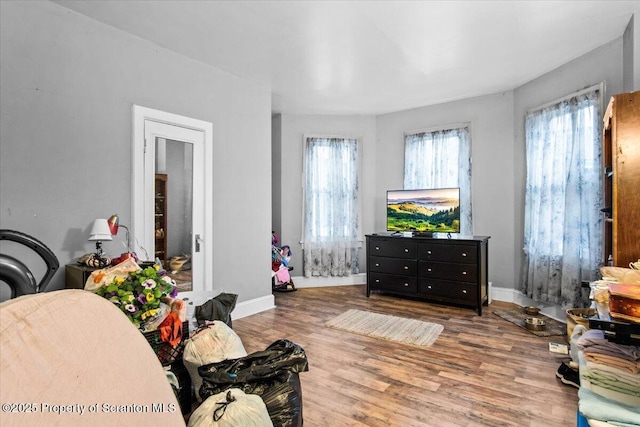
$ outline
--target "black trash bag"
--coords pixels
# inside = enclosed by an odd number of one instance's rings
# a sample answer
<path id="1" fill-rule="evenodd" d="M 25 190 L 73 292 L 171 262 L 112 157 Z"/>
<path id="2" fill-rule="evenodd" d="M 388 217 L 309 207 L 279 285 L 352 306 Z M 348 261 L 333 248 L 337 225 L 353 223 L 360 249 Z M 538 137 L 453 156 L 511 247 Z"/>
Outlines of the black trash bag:
<path id="1" fill-rule="evenodd" d="M 242 358 L 226 360 L 198 367 L 199 375 L 203 378 L 203 383 L 199 391 L 203 401 L 210 396 L 217 394 L 230 388 L 239 388 L 244 392 L 261 396 L 266 406 L 272 421 L 275 427 L 299 427 L 303 426 L 302 409 L 302 392 L 298 373 L 308 371 L 308 364 L 305 352 L 300 346 L 287 340 L 278 340 L 262 351 L 256 352 Z"/>
<path id="2" fill-rule="evenodd" d="M 203 304 L 195 307 L 195 317 L 199 325 L 203 325 L 208 321 L 213 321 L 217 320 L 222 321 L 231 328 L 232 324 L 231 313 L 235 308 L 238 295 L 226 293 L 221 293 Z"/>
<path id="3" fill-rule="evenodd" d="M 274 427 L 302 427 L 303 423 L 302 404 L 302 394 L 301 385 L 298 372 L 287 371 L 273 381 L 269 381 L 261 385 L 262 389 L 255 388 L 254 393 L 262 397 Z"/>

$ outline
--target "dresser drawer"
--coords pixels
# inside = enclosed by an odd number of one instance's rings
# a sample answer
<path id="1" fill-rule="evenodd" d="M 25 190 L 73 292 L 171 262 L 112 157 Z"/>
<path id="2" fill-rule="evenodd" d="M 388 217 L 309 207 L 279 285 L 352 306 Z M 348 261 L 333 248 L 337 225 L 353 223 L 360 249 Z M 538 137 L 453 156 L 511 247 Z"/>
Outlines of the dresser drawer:
<path id="1" fill-rule="evenodd" d="M 408 239 L 399 239 L 381 239 L 371 240 L 369 243 L 368 252 L 368 256 L 376 256 L 400 258 L 406 258 L 417 259 L 417 243 Z"/>
<path id="2" fill-rule="evenodd" d="M 449 245 L 445 244 L 421 243 L 418 248 L 418 258 L 421 260 L 440 261 L 456 263 L 477 263 L 477 247 L 474 245 L 457 244 Z"/>
<path id="3" fill-rule="evenodd" d="M 477 264 L 460 264 L 445 262 L 419 261 L 418 269 L 419 271 L 419 277 L 437 279 L 476 283 L 478 276 L 478 269 Z"/>
<path id="4" fill-rule="evenodd" d="M 445 238 L 438 235 L 431 237 L 420 236 L 402 237 L 387 233 L 366 235 L 367 267 L 366 296 L 369 297 L 372 291 L 391 294 L 444 304 L 474 307 L 479 315 L 482 315 L 482 305 L 487 302 L 488 272 L 488 236 L 460 236 Z"/>
<path id="5" fill-rule="evenodd" d="M 417 277 L 392 275 L 380 273 L 370 273 L 368 279 L 368 285 L 371 290 L 384 290 L 394 292 L 416 293 L 418 289 L 417 282 Z"/>
<path id="6" fill-rule="evenodd" d="M 371 272 L 376 272 L 392 274 L 416 276 L 417 272 L 417 260 L 413 259 L 394 258 L 386 257 L 373 257 L 369 257 L 369 268 Z"/>
<path id="7" fill-rule="evenodd" d="M 461 283 L 422 278 L 419 283 L 419 293 L 426 298 L 448 300 L 460 303 L 475 303 L 477 298 L 477 288 L 475 284 L 467 283 Z"/>

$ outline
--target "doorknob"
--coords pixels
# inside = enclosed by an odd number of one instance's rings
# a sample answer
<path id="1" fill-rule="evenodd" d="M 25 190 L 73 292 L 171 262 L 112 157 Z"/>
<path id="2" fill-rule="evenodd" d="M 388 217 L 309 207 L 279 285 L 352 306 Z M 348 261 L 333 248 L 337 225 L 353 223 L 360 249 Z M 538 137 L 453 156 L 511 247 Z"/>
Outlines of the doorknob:
<path id="1" fill-rule="evenodd" d="M 200 234 L 196 234 L 195 237 L 195 252 L 200 252 L 200 245 L 203 240 L 201 239 Z"/>

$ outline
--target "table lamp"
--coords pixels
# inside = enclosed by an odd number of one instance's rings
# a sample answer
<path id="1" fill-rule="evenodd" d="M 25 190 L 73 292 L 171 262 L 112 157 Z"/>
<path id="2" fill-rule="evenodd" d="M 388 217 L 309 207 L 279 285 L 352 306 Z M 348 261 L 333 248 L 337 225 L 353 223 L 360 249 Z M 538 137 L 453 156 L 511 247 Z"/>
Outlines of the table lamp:
<path id="1" fill-rule="evenodd" d="M 127 232 L 126 237 L 126 243 L 127 253 L 131 253 L 130 242 L 130 236 L 129 229 L 125 226 L 119 224 L 119 216 L 116 214 L 111 215 L 107 221 L 109 227 L 110 233 L 113 236 L 117 235 L 120 227 L 124 228 Z"/>
<path id="2" fill-rule="evenodd" d="M 104 258 L 104 253 L 102 250 L 102 241 L 111 241 L 112 239 L 110 229 L 108 224 L 107 219 L 96 219 L 93 224 L 90 234 L 89 241 L 96 241 L 96 256 L 99 258 Z"/>

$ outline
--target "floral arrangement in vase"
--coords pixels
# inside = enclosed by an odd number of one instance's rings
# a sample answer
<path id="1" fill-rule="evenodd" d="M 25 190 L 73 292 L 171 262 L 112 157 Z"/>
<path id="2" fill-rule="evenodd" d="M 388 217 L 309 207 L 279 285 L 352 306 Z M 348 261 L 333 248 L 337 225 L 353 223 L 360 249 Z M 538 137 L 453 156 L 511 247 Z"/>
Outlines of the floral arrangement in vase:
<path id="1" fill-rule="evenodd" d="M 107 299 L 119 307 L 122 312 L 137 326 L 141 329 L 146 329 L 144 325 L 159 319 L 157 317 L 167 313 L 162 313 L 161 308 L 162 299 L 166 297 L 175 298 L 178 292 L 175 281 L 163 270 L 156 264 L 130 273 L 125 277 L 120 276 L 116 277 L 110 282 L 96 290 L 97 294 Z"/>

